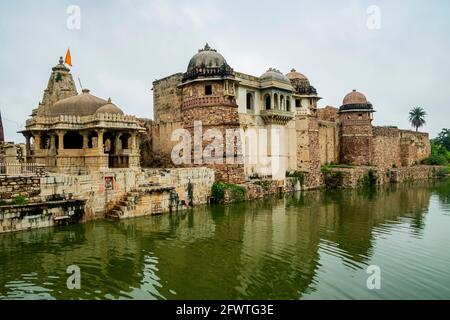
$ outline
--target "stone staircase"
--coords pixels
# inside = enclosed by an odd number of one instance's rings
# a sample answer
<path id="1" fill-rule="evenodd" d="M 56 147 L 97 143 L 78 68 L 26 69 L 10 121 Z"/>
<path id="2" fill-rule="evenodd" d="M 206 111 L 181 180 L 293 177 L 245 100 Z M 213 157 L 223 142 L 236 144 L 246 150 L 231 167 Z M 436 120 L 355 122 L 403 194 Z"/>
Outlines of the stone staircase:
<path id="1" fill-rule="evenodd" d="M 142 185 L 137 188 L 127 193 L 110 204 L 110 208 L 106 214 L 106 218 L 114 220 L 119 220 L 125 218 L 148 215 L 160 214 L 169 209 L 164 207 L 167 205 L 152 195 L 167 193 L 167 198 L 170 191 L 174 189 L 174 186 L 147 185 Z"/>
<path id="2" fill-rule="evenodd" d="M 133 192 L 129 192 L 120 199 L 114 203 L 112 209 L 107 211 L 106 218 L 116 220 L 120 220 L 120 219 L 125 217 L 127 213 L 128 212 L 136 209 L 136 205 L 138 202 L 140 197 L 140 193 L 136 191 L 131 191 Z"/>

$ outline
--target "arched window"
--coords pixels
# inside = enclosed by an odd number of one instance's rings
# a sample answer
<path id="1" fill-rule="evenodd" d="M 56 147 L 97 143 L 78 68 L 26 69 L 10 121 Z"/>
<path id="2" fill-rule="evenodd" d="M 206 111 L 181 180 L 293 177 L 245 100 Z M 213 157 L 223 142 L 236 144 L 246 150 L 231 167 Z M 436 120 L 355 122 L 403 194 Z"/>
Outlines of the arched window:
<path id="1" fill-rule="evenodd" d="M 249 110 L 253 110 L 254 108 L 254 100 L 253 93 L 249 92 L 248 92 L 246 96 L 246 109 Z"/>
<path id="2" fill-rule="evenodd" d="M 69 131 L 64 135 L 64 139 L 63 141 L 64 145 L 64 149 L 82 149 L 83 147 L 83 136 L 78 133 L 74 131 Z"/>
<path id="3" fill-rule="evenodd" d="M 265 98 L 265 108 L 266 110 L 270 110 L 271 108 L 271 99 L 270 95 L 266 95 Z"/>
<path id="4" fill-rule="evenodd" d="M 291 98 L 288 96 L 286 99 L 286 110 L 290 112 L 291 110 L 290 101 L 291 103 Z"/>
<path id="5" fill-rule="evenodd" d="M 283 110 L 284 110 L 284 97 L 282 94 L 280 97 L 280 109 Z"/>

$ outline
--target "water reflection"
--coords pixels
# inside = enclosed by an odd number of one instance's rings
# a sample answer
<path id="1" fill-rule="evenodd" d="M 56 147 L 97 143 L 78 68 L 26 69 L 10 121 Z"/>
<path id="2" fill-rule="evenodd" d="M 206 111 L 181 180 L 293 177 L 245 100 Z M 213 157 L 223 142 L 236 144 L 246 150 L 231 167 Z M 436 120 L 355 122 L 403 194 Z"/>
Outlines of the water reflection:
<path id="1" fill-rule="evenodd" d="M 375 190 L 316 191 L 229 206 L 215 206 L 198 208 L 191 212 L 125 221 L 119 223 L 99 221 L 57 229 L 46 229 L 0 236 L 0 298 L 75 299 L 269 299 L 332 298 L 367 298 L 368 293 L 363 284 L 365 269 L 375 259 L 387 266 L 392 266 L 387 274 L 395 283 L 397 266 L 401 264 L 395 257 L 410 242 L 419 250 L 403 255 L 402 259 L 417 261 L 428 255 L 420 250 L 439 231 L 440 240 L 432 271 L 439 276 L 430 285 L 445 279 L 450 283 L 450 276 L 445 272 L 450 262 L 450 256 L 441 252 L 450 238 L 443 229 L 450 227 L 450 181 L 397 186 Z M 82 270 L 82 290 L 71 291 L 66 288 L 66 267 L 77 264 Z M 395 296 L 387 286 L 386 292 L 380 292 L 376 298 L 391 298 Z M 446 219 L 435 223 L 427 217 L 439 214 Z M 444 287 L 439 287 L 437 292 L 450 298 L 450 292 Z M 412 271 L 424 277 L 423 270 L 419 268 Z"/>

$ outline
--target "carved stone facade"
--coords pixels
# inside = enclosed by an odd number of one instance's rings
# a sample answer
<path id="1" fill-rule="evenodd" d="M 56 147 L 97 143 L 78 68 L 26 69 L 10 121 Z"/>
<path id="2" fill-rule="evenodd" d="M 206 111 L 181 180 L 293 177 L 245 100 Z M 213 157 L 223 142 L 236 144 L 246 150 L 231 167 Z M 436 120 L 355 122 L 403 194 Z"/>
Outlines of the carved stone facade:
<path id="1" fill-rule="evenodd" d="M 48 85 L 38 109 L 33 111 L 32 118 L 26 121 L 26 129 L 22 132 L 26 139 L 27 161 L 46 165 L 48 170 L 54 172 L 79 174 L 99 171 L 114 168 L 128 168 L 136 170 L 140 168 L 140 158 L 138 135 L 145 130 L 134 116 L 127 115 L 109 100 L 105 100 L 91 95 L 89 89 L 84 89 L 78 96 L 70 70 L 63 63 L 62 58 L 58 65 L 53 68 Z"/>

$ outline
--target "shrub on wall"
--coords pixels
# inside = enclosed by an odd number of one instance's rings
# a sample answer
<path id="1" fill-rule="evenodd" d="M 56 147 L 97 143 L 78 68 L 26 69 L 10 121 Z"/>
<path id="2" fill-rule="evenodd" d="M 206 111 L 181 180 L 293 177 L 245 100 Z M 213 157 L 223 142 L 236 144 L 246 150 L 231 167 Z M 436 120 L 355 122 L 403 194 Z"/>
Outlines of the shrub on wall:
<path id="1" fill-rule="evenodd" d="M 324 175 L 325 183 L 327 189 L 335 189 L 342 186 L 343 178 L 343 173 L 339 171 L 334 172 L 328 171 L 322 171 Z"/>
<path id="2" fill-rule="evenodd" d="M 13 198 L 11 202 L 11 205 L 23 205 L 27 204 L 28 201 L 26 197 L 22 196 L 17 196 Z"/>
<path id="3" fill-rule="evenodd" d="M 360 179 L 358 183 L 360 187 L 364 187 L 365 188 L 375 186 L 377 182 L 377 176 L 375 171 L 373 170 L 369 170 L 367 174 L 363 175 Z"/>
<path id="4" fill-rule="evenodd" d="M 223 182 L 215 182 L 212 187 L 212 196 L 216 202 L 223 202 L 225 198 L 225 193 L 228 192 L 231 198 L 230 200 L 235 201 L 241 201 L 245 200 L 246 189 L 242 186 Z"/>

